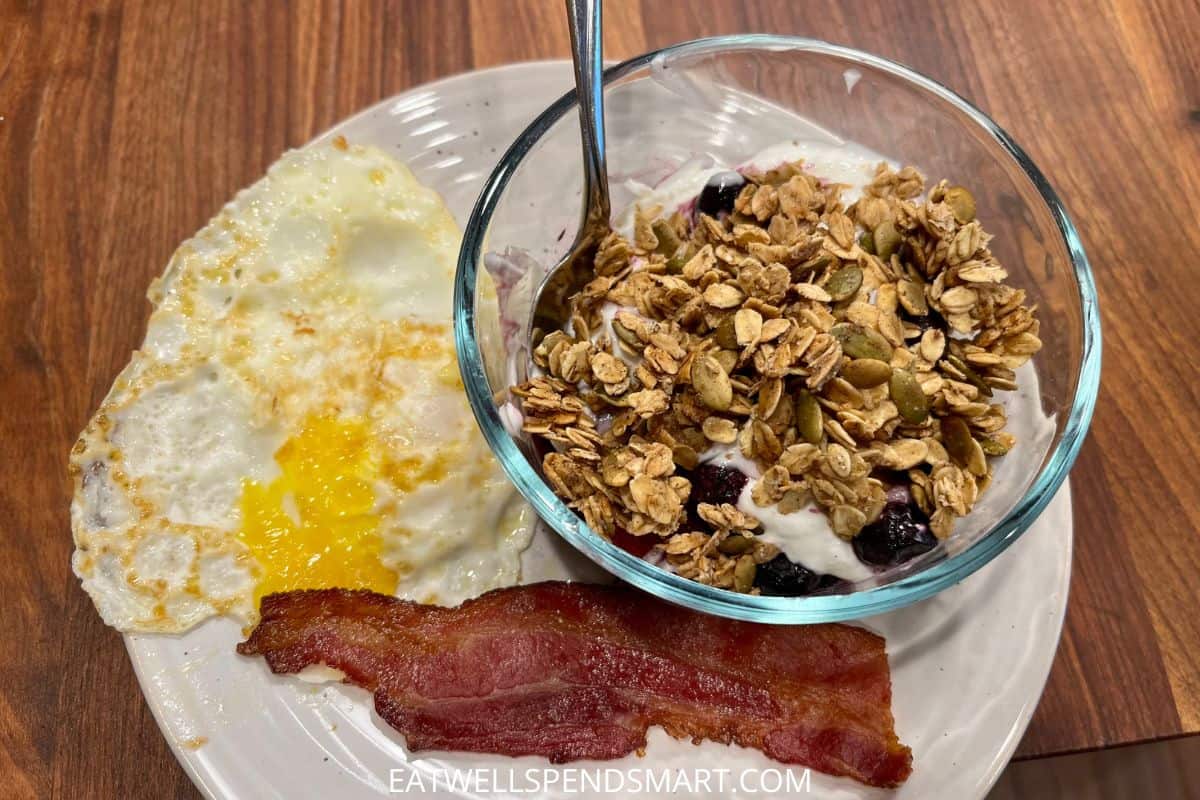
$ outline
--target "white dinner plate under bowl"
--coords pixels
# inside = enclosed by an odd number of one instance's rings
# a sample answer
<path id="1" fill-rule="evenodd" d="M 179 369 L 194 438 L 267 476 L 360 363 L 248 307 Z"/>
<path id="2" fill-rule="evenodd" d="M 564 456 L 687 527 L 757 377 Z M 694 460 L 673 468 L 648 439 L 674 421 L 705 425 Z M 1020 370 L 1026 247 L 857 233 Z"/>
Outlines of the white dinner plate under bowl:
<path id="1" fill-rule="evenodd" d="M 805 785 L 802 769 L 783 767 L 755 751 L 708 742 L 695 746 L 652 728 L 646 754 L 608 762 L 583 762 L 556 774 L 545 759 L 442 753 L 409 754 L 401 737 L 373 714 L 369 693 L 352 687 L 271 675 L 262 659 L 237 657 L 233 648 L 242 637 L 238 624 L 216 618 L 183 636 L 130 635 L 126 643 L 144 694 L 175 754 L 201 791 L 210 798 L 357 798 L 434 795 L 474 797 L 576 797 L 596 795 L 595 785 L 611 790 L 611 796 L 768 797 L 774 788 L 811 786 L 807 796 L 830 800 L 872 797 L 967 800 L 983 797 L 1007 762 L 1026 727 L 1043 688 L 1059 638 L 1068 591 L 1072 536 L 1069 492 L 1066 485 L 1030 531 L 999 558 L 966 581 L 922 603 L 861 623 L 885 636 L 891 663 L 897 731 L 914 752 L 914 774 L 903 788 L 891 794 L 813 772 Z M 568 62 L 514 65 L 460 75 L 413 89 L 345 121 L 323 136 L 380 146 L 409 164 L 420 180 L 440 192 L 462 225 L 486 176 L 518 133 L 572 82 Z M 540 531 L 526 562 L 525 579 L 595 577 L 588 564 L 548 532 Z M 462 781 L 448 788 L 446 778 Z"/>

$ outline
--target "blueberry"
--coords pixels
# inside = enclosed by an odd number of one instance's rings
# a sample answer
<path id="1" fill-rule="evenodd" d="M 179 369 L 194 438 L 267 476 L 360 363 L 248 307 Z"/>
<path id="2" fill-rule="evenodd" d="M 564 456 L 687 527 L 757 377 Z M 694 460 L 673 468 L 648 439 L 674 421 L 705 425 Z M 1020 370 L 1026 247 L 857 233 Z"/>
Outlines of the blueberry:
<path id="1" fill-rule="evenodd" d="M 791 561 L 783 554 L 779 554 L 773 559 L 758 566 L 755 576 L 754 585 L 758 587 L 763 595 L 784 596 L 796 596 L 809 594 L 821 588 L 823 584 L 828 585 L 827 578 Z"/>
<path id="2" fill-rule="evenodd" d="M 701 191 L 697 203 L 697 210 L 714 217 L 722 213 L 732 213 L 735 200 L 747 182 L 740 173 L 733 171 L 724 171 L 715 174 L 710 177 Z"/>
<path id="3" fill-rule="evenodd" d="M 859 559 L 866 563 L 879 566 L 893 566 L 907 561 L 934 548 L 938 541 L 929 528 L 928 519 L 918 507 L 911 503 L 889 502 L 877 520 L 864 528 L 853 540 L 853 547 Z"/>

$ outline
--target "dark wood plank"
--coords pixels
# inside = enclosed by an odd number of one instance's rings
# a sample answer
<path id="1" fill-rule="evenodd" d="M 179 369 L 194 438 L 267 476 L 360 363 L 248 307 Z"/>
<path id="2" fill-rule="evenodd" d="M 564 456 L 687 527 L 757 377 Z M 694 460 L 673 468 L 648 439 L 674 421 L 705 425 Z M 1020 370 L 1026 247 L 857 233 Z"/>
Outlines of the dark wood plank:
<path id="1" fill-rule="evenodd" d="M 174 761 L 143 703 L 119 688 L 135 683 L 120 640 L 100 623 L 67 570 L 63 504 L 70 500 L 63 471 L 74 428 L 98 396 L 90 389 L 89 365 L 118 359 L 95 355 L 92 344 L 102 341 L 107 351 L 132 344 L 143 316 L 137 298 L 105 297 L 88 265 L 105 229 L 109 134 L 116 93 L 115 75 L 121 19 L 118 10 L 97 7 L 84 14 L 56 21 L 42 9 L 23 10 L 4 20 L 5 39 L 14 48 L 0 59 L 5 66 L 0 77 L 0 150 L 3 154 L 0 201 L 6 223 L 0 236 L 0 312 L 8 345 L 0 352 L 0 431 L 6 454 L 0 499 L 0 528 L 7 566 L 0 590 L 10 601 L 0 628 L 8 647 L 0 659 L 3 754 L 0 769 L 7 796 L 48 796 L 60 786 L 77 793 L 89 775 L 97 797 L 133 789 L 144 780 L 168 796 L 193 792 Z M 144 753 L 142 780 L 133 769 L 105 768 L 103 763 L 125 760 L 134 746 Z M 108 305 L 97 318 L 90 297 Z"/>
<path id="2" fill-rule="evenodd" d="M 1119 748 L 1048 759 L 1027 760 L 1009 766 L 988 796 L 988 800 L 1126 800 L 1132 797 L 1161 798 L 1165 800 L 1200 800 L 1200 737 L 1193 736 L 1145 745 Z"/>
<path id="3" fill-rule="evenodd" d="M 558 0 L 441 0 L 166 3 L 149 0 L 98 0 L 77 4 L 0 2 L 0 247 L 0 551 L 3 555 L 0 669 L 0 784 L 6 797 L 194 797 L 141 699 L 120 639 L 100 623 L 69 570 L 66 451 L 145 328 L 145 288 L 176 246 L 279 155 L 358 109 L 416 84 L 467 69 L 529 59 L 566 57 L 567 39 Z M 1189 421 L 1199 403 L 1192 365 L 1200 359 L 1200 289 L 1191 263 L 1200 246 L 1200 54 L 1191 34 L 1200 28 L 1200 6 L 1192 0 L 1079 0 L 1073 3 L 836 2 L 610 0 L 606 5 L 608 55 L 618 58 L 695 36 L 753 30 L 813 36 L 876 51 L 922 70 L 978 103 L 1013 134 L 1050 176 L 1078 223 L 1099 281 L 1106 335 L 1105 376 L 1093 431 L 1073 475 L 1077 533 L 1071 608 L 1051 683 L 1019 753 L 1038 755 L 1200 732 L 1200 605 L 1193 588 L 1200 570 L 1199 441 Z"/>

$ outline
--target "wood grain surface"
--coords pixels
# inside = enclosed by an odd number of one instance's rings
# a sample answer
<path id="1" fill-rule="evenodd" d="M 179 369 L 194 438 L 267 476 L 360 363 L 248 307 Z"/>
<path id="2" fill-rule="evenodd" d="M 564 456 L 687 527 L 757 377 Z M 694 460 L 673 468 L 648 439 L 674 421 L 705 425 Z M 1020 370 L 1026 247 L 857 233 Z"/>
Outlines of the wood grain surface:
<path id="1" fill-rule="evenodd" d="M 178 244 L 202 225 L 236 190 L 255 180 L 278 155 L 358 109 L 430 79 L 491 64 L 568 55 L 560 0 L 428 0 L 424 2 L 164 2 L 0 0 L 0 638 L 0 797 L 194 798 L 142 700 L 119 635 L 103 626 L 70 571 L 66 453 L 144 330 L 146 286 Z M 607 2 L 607 54 L 619 58 L 684 39 L 727 32 L 766 31 L 819 37 L 895 58 L 943 82 L 985 109 L 1025 147 L 1059 190 L 1081 231 L 1099 283 L 1105 328 L 1104 379 L 1095 421 L 1074 473 L 1076 556 L 1070 606 L 1061 648 L 1045 695 L 1019 753 L 1036 756 L 1200 732 L 1200 594 L 1200 439 L 1195 432 L 1200 341 L 1200 46 L 1200 5 L 1194 0 L 945 2 L 828 0 L 735 2 Z"/>

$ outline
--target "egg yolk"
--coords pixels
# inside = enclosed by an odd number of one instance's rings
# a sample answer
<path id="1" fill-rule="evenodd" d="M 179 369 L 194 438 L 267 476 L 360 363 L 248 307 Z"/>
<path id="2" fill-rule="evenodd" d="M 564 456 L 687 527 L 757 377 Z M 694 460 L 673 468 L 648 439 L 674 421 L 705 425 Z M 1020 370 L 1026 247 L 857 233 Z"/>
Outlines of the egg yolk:
<path id="1" fill-rule="evenodd" d="M 256 589 L 255 602 L 267 594 L 305 588 L 340 588 L 367 589 L 393 595 L 398 577 L 380 561 L 382 542 L 375 506 L 374 480 L 380 470 L 364 423 L 319 416 L 308 421 L 299 433 L 284 443 L 274 456 L 282 473 L 268 484 L 248 480 L 243 483 L 241 541 L 248 547 L 262 570 Z"/>

